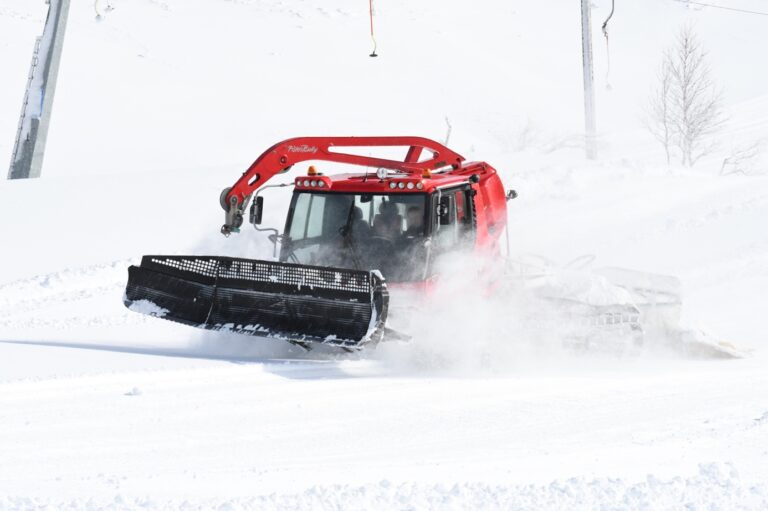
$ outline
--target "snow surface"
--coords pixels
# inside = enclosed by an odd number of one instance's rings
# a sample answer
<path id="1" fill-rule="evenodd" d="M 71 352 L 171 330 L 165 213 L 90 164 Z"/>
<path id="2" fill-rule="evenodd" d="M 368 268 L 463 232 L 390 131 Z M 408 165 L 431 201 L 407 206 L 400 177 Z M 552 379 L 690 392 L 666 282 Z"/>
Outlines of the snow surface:
<path id="1" fill-rule="evenodd" d="M 115 0 L 99 22 L 89 0 L 72 1 L 42 179 L 0 184 L 0 509 L 269 508 L 765 509 L 768 505 L 768 350 L 764 321 L 768 308 L 768 163 L 763 153 L 750 164 L 750 175 L 718 176 L 722 161 L 733 149 L 768 138 L 768 67 L 756 65 L 768 40 L 765 17 L 687 6 L 671 0 L 620 3 L 610 28 L 610 75 L 600 28 L 610 2 L 599 0 L 593 12 L 600 160 L 587 163 L 579 146 L 582 117 L 578 2 L 489 2 L 467 6 L 436 1 L 376 3 L 379 57 L 371 60 L 366 2 L 341 0 L 325 6 L 303 0 Z M 491 162 L 520 197 L 509 204 L 512 255 L 540 254 L 562 266 L 584 254 L 595 254 L 597 265 L 625 267 L 678 277 L 682 283 L 684 320 L 753 355 L 739 360 L 693 359 L 657 349 L 636 356 L 576 355 L 560 348 L 554 331 L 533 332 L 520 327 L 518 301 L 491 308 L 478 296 L 455 293 L 441 313 L 429 316 L 411 345 L 391 344 L 366 357 L 311 353 L 275 341 L 199 330 L 128 311 L 122 304 L 127 266 L 146 254 L 217 254 L 269 258 L 273 246 L 251 229 L 226 239 L 217 232 L 224 218 L 217 198 L 263 150 L 282 138 L 303 135 L 414 134 L 444 139 L 447 117 L 452 127 L 450 145 L 464 156 Z M 729 120 L 716 151 L 694 169 L 667 168 L 660 150 L 642 126 L 643 109 L 662 50 L 684 22 L 693 23 L 710 53 L 712 68 L 725 91 Z M 0 162 L 9 162 L 32 49 L 46 13 L 43 1 L 3 0 L 0 9 Z M 280 228 L 290 190 L 269 190 L 264 224 Z M 764 1 L 743 0 L 738 6 L 762 11 Z"/>

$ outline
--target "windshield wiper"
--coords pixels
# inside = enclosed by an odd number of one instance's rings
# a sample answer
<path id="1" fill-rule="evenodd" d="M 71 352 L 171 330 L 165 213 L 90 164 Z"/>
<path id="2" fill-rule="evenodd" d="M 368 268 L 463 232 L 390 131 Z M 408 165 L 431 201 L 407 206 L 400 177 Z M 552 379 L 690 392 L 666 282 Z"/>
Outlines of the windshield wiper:
<path id="1" fill-rule="evenodd" d="M 295 263 L 301 263 L 295 253 L 294 244 L 290 237 L 284 237 L 282 241 L 282 249 L 284 254 L 284 258 L 290 260 Z"/>
<path id="2" fill-rule="evenodd" d="M 353 196 L 351 203 L 346 222 L 344 226 L 339 230 L 343 237 L 345 248 L 349 247 L 351 254 L 352 262 L 356 271 L 361 269 L 360 259 L 352 231 L 352 223 L 354 218 L 355 206 L 355 201 Z"/>

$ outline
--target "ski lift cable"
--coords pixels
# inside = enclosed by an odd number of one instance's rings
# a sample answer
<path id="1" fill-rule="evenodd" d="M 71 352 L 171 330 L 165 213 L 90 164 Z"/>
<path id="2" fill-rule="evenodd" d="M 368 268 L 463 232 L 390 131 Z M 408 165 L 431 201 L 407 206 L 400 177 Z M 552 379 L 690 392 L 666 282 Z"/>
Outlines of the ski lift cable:
<path id="1" fill-rule="evenodd" d="M 693 1 L 691 0 L 673 0 L 680 3 L 696 5 L 715 8 L 737 12 L 751 14 L 759 15 L 768 16 L 768 12 L 762 12 L 743 9 L 712 4 Z"/>
<path id="2" fill-rule="evenodd" d="M 373 43 L 373 52 L 368 56 L 373 57 L 377 57 L 376 51 L 377 45 L 374 33 L 373 12 L 373 0 L 369 0 L 370 29 L 371 37 Z"/>
<path id="3" fill-rule="evenodd" d="M 602 25 L 602 30 L 607 39 L 608 36 L 607 31 L 607 26 L 609 22 L 614 14 L 615 10 L 615 0 L 612 0 L 612 5 L 611 10 L 608 16 Z"/>
<path id="4" fill-rule="evenodd" d="M 606 46 L 607 63 L 606 78 L 606 87 L 609 91 L 611 89 L 610 80 L 610 58 L 609 37 L 607 27 L 609 22 L 614 14 L 615 10 L 615 0 L 612 0 L 612 5 L 610 13 L 602 25 L 602 31 L 605 38 Z"/>

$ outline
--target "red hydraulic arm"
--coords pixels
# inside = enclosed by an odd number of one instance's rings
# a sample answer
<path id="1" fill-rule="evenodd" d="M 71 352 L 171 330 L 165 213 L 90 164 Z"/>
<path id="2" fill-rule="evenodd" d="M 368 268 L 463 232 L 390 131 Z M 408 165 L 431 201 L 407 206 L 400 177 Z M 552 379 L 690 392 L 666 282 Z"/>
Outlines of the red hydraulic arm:
<path id="1" fill-rule="evenodd" d="M 286 171 L 295 164 L 306 161 L 326 161 L 372 167 L 391 169 L 406 173 L 421 173 L 425 170 L 432 170 L 450 166 L 457 169 L 465 158 L 437 142 L 423 137 L 399 136 L 384 136 L 380 137 L 307 137 L 293 138 L 277 143 L 262 154 L 243 174 L 232 187 L 224 190 L 220 202 L 226 213 L 225 223 L 222 227 L 222 233 L 226 235 L 237 230 L 242 223 L 243 211 L 252 193 L 263 185 L 276 174 Z M 343 148 L 356 147 L 391 147 L 400 146 L 409 147 L 403 161 L 350 154 L 343 152 Z M 419 162 L 421 154 L 425 149 L 433 154 L 431 158 Z"/>

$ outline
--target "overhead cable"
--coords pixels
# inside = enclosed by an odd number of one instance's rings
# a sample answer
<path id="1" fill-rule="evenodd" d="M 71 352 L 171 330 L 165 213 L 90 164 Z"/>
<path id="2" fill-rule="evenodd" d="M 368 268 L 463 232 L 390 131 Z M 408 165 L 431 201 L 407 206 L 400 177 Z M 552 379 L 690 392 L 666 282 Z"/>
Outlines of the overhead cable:
<path id="1" fill-rule="evenodd" d="M 768 12 L 761 12 L 743 9 L 711 4 L 699 2 L 688 0 L 674 0 L 680 3 L 709 7 L 737 12 L 744 13 L 759 15 L 768 16 Z"/>

